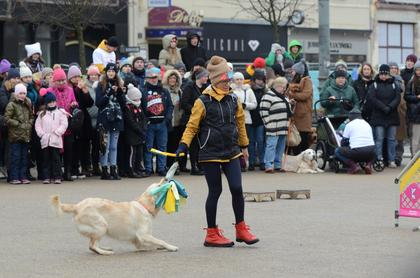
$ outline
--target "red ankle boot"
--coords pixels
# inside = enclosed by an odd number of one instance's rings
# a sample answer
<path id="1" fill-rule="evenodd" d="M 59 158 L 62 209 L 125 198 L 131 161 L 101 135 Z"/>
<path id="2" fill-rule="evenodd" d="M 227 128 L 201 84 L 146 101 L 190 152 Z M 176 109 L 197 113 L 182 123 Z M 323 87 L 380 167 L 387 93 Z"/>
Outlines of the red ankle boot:
<path id="1" fill-rule="evenodd" d="M 235 225 L 236 231 L 236 241 L 239 242 L 244 242 L 249 245 L 253 244 L 258 242 L 259 240 L 255 235 L 251 234 L 249 230 L 250 230 L 249 226 L 243 221 Z"/>
<path id="2" fill-rule="evenodd" d="M 223 236 L 222 231 L 222 230 L 217 227 L 213 228 L 207 228 L 207 234 L 205 239 L 204 246 L 209 247 L 232 247 L 234 244 L 234 242 Z"/>

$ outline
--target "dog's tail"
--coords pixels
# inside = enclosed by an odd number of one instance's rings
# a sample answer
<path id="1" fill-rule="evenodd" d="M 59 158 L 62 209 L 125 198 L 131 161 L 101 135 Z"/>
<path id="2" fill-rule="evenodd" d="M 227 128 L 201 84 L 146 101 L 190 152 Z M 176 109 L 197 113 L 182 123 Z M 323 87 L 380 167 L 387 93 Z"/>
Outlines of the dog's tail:
<path id="1" fill-rule="evenodd" d="M 68 213 L 75 213 L 76 211 L 77 210 L 75 205 L 71 204 L 62 204 L 58 195 L 53 195 L 55 196 L 51 196 L 50 201 L 52 208 L 56 213 L 59 217 L 63 212 Z"/>

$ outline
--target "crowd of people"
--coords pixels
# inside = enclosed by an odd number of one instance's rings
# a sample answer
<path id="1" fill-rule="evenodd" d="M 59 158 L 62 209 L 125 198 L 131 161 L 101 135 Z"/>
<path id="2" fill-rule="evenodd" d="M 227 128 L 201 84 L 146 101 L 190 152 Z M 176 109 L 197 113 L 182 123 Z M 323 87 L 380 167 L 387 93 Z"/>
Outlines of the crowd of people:
<path id="1" fill-rule="evenodd" d="M 120 45 L 116 37 L 104 39 L 93 53 L 86 75 L 77 63 L 70 64 L 67 72 L 57 64 L 50 68 L 45 64 L 39 42 L 25 47 L 28 57 L 16 65 L 3 58 L 0 63 L 0 128 L 0 171 L 11 184 L 26 184 L 35 179 L 48 183 L 60 183 L 97 175 L 106 180 L 118 180 L 122 177 L 141 178 L 157 174 L 163 177 L 175 159 L 157 156 L 155 165 L 151 148 L 174 153 L 178 150 L 184 131 L 193 125 L 192 115 L 197 101 L 206 89 L 213 86 L 210 58 L 200 43 L 200 35 L 188 32 L 186 46 L 180 49 L 176 35 L 165 35 L 162 40 L 163 47 L 157 59 L 146 60 L 142 57 L 127 57 L 118 60 L 115 53 Z M 252 171 L 257 168 L 268 173 L 283 172 L 282 158 L 285 152 L 296 155 L 313 145 L 313 89 L 308 66 L 304 60 L 302 44 L 294 39 L 286 49 L 275 42 L 266 58 L 258 57 L 241 73 L 229 62 L 227 76 L 232 103 L 215 110 L 204 111 L 208 117 L 219 117 L 224 126 L 237 120 L 227 116 L 238 99 L 243 111 L 250 158 L 241 157 L 241 171 Z M 373 129 L 376 158 L 392 168 L 401 164 L 405 141 L 409 138 L 412 155 L 420 149 L 420 61 L 412 54 L 406 57 L 405 68 L 401 70 L 396 63 L 380 65 L 377 75 L 372 64 L 365 63 L 360 66 L 357 79 L 353 80 L 344 61 L 340 60 L 320 91 L 321 106 L 337 128 L 348 116 L 350 110 L 359 109 L 362 117 Z M 229 130 L 216 136 L 209 127 L 207 132 L 189 138 L 188 148 L 190 168 L 187 167 L 187 156 L 179 158 L 180 172 L 187 172 L 193 175 L 203 175 L 200 157 L 208 144 L 216 144 L 211 140 L 220 140 L 221 148 L 225 140 L 240 140 Z M 292 124 L 299 131 L 300 144 L 288 148 L 288 137 Z M 35 167 L 37 175 L 33 178 L 30 169 Z"/>

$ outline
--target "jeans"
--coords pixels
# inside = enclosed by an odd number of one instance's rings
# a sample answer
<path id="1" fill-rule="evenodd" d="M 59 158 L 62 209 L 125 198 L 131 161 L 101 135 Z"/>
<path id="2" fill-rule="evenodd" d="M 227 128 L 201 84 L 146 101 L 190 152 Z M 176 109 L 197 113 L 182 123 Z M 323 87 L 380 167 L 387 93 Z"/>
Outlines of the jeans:
<path id="1" fill-rule="evenodd" d="M 265 169 L 280 169 L 282 166 L 282 158 L 285 150 L 286 142 L 286 135 L 275 136 L 267 135 L 266 138 L 266 146 L 264 160 L 265 165 Z"/>
<path id="2" fill-rule="evenodd" d="M 104 155 L 101 156 L 100 160 L 101 166 L 106 166 L 104 167 L 112 166 L 116 166 L 117 162 L 117 147 L 119 135 L 120 131 L 110 131 L 106 133 L 107 140 L 106 151 Z"/>
<path id="3" fill-rule="evenodd" d="M 214 162 L 205 162 L 201 163 L 204 172 L 208 187 L 208 194 L 205 207 L 206 211 L 206 216 L 208 228 L 212 228 L 216 227 L 216 217 L 218 200 L 222 192 L 222 169 L 228 182 L 232 198 L 232 205 L 234 212 L 236 225 L 244 220 L 244 202 L 241 177 L 241 169 L 238 157 L 237 158 L 226 163 Z"/>
<path id="4" fill-rule="evenodd" d="M 264 137 L 265 133 L 263 125 L 258 126 L 246 125 L 247 134 L 249 139 L 249 144 L 248 148 L 249 154 L 249 165 L 255 165 L 256 163 L 257 158 L 258 158 L 260 165 L 264 163 L 265 145 L 264 147 Z"/>
<path id="5" fill-rule="evenodd" d="M 382 160 L 383 158 L 383 153 L 382 153 L 384 137 L 385 138 L 387 139 L 387 150 L 388 160 L 389 162 L 393 162 L 395 161 L 396 151 L 396 133 L 397 127 L 395 126 L 390 126 L 386 128 L 381 126 L 376 126 L 374 129 L 375 135 L 375 139 L 376 153 L 377 159 Z"/>
<path id="6" fill-rule="evenodd" d="M 375 157 L 375 146 L 365 146 L 367 147 L 362 147 L 358 148 L 350 149 L 350 147 L 339 147 L 335 149 L 335 155 L 337 159 L 341 161 L 348 166 L 351 166 L 353 161 L 355 163 L 361 162 L 365 162 L 369 163 L 373 161 Z"/>
<path id="7" fill-rule="evenodd" d="M 148 124 L 146 135 L 146 143 L 147 151 L 145 157 L 145 166 L 146 172 L 151 173 L 153 169 L 153 154 L 149 150 L 155 146 L 158 150 L 166 152 L 168 137 L 167 127 L 165 122 L 160 123 L 152 124 Z M 156 161 L 157 159 L 157 172 L 164 172 L 166 169 L 166 156 L 158 155 Z"/>
<path id="8" fill-rule="evenodd" d="M 27 179 L 28 154 L 28 143 L 11 143 L 10 146 L 10 162 L 9 179 L 10 181 Z"/>

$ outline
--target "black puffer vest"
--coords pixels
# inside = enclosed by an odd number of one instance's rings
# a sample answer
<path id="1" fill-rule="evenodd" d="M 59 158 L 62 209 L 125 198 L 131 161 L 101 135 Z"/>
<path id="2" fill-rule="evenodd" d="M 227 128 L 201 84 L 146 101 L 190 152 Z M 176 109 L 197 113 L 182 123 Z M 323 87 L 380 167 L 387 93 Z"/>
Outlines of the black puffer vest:
<path id="1" fill-rule="evenodd" d="M 199 145 L 200 149 L 199 154 L 199 161 L 216 160 L 229 160 L 240 153 L 240 148 L 238 144 L 238 132 L 236 122 L 237 100 L 236 96 L 232 94 L 227 95 L 219 101 L 206 94 L 199 97 L 205 108 L 205 115 L 200 124 L 200 129 L 198 137 Z"/>

